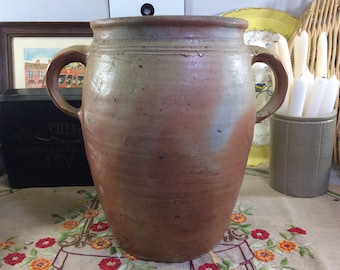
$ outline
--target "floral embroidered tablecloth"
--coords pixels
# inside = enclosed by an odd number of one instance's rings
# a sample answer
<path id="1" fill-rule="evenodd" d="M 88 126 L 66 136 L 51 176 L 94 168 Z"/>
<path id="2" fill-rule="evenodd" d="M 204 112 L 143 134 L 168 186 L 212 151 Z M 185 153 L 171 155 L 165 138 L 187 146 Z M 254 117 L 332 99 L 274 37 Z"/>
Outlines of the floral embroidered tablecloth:
<path id="1" fill-rule="evenodd" d="M 313 225 L 306 221 L 304 215 L 292 215 L 292 210 L 284 212 L 275 204 L 286 202 L 286 209 L 291 209 L 298 200 L 300 203 L 314 201 L 315 199 L 292 198 L 273 191 L 262 177 L 249 175 L 245 178 L 238 202 L 230 219 L 229 225 L 221 241 L 212 251 L 193 260 L 181 263 L 159 263 L 148 261 L 142 261 L 121 249 L 112 234 L 93 187 L 34 188 L 18 190 L 2 189 L 0 195 L 0 269 L 65 270 L 88 269 L 94 270 L 135 269 L 143 270 L 160 269 L 188 270 L 241 269 L 263 270 L 268 269 L 320 269 L 319 261 L 318 241 L 311 241 L 318 237 L 313 230 Z M 340 204 L 337 199 L 324 194 L 323 200 L 339 208 Z M 340 220 L 336 216 L 333 222 L 337 222 L 339 230 L 337 235 L 340 236 Z M 335 217 L 330 216 L 330 220 Z"/>

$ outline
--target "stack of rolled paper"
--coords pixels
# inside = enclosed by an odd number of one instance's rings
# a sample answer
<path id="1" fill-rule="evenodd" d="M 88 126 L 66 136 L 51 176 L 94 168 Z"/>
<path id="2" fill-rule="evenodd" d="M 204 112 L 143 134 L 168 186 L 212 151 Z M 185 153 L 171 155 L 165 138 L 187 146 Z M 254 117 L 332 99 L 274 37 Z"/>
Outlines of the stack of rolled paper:
<path id="1" fill-rule="evenodd" d="M 317 46 L 317 54 L 315 70 L 315 74 L 311 73 L 308 68 L 307 64 L 309 49 L 309 39 L 307 31 L 303 31 L 294 38 L 293 48 L 294 64 L 294 70 L 293 68 L 287 42 L 284 37 L 279 36 L 278 46 L 278 53 L 286 68 L 290 82 L 284 102 L 277 112 L 278 114 L 300 117 L 324 117 L 329 115 L 333 112 L 336 101 L 338 97 L 339 85 L 339 79 L 334 75 L 327 77 L 327 34 L 324 32 L 319 35 Z"/>

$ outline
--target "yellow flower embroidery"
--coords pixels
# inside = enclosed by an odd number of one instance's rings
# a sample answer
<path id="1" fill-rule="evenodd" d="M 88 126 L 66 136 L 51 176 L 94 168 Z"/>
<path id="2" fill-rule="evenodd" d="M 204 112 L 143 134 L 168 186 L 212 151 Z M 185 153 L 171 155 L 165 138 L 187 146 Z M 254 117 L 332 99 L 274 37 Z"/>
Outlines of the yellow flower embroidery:
<path id="1" fill-rule="evenodd" d="M 44 258 L 40 258 L 33 260 L 30 264 L 30 270 L 46 270 L 50 268 L 52 264 L 53 263 L 49 260 Z"/>
<path id="2" fill-rule="evenodd" d="M 99 211 L 95 209 L 89 209 L 87 210 L 82 214 L 84 218 L 91 218 L 97 216 L 99 213 Z"/>
<path id="3" fill-rule="evenodd" d="M 239 214 L 233 213 L 230 218 L 232 222 L 238 223 L 242 223 L 246 221 L 247 219 L 245 215 L 241 214 Z"/>
<path id="4" fill-rule="evenodd" d="M 136 260 L 138 259 L 134 256 L 128 253 L 125 253 L 124 255 L 127 259 L 132 260 Z"/>
<path id="5" fill-rule="evenodd" d="M 111 246 L 112 244 L 112 243 L 109 239 L 105 238 L 101 238 L 99 239 L 93 240 L 90 245 L 91 245 L 92 248 L 98 250 L 107 248 Z"/>
<path id="6" fill-rule="evenodd" d="M 78 221 L 74 220 L 67 220 L 69 221 L 65 221 L 62 225 L 63 229 L 67 230 L 71 230 L 78 227 L 79 224 Z"/>
<path id="7" fill-rule="evenodd" d="M 261 261 L 268 262 L 273 260 L 274 258 L 274 253 L 268 250 L 256 250 L 254 254 L 257 259 Z"/>
<path id="8" fill-rule="evenodd" d="M 277 243 L 278 247 L 281 251 L 290 253 L 295 251 L 297 249 L 297 245 L 292 241 L 287 240 L 283 240 Z"/>
<path id="9" fill-rule="evenodd" d="M 6 249 L 4 248 L 9 247 L 15 244 L 15 242 L 11 241 L 6 242 L 0 243 L 0 250 L 2 249 Z"/>

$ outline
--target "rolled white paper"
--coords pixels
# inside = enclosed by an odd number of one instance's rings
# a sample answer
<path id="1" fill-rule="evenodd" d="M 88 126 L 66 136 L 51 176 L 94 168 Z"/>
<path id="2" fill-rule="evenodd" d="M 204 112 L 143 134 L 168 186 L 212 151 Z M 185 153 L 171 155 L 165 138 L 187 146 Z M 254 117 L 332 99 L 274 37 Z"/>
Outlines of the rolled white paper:
<path id="1" fill-rule="evenodd" d="M 307 69 L 303 75 L 304 78 L 307 79 L 308 83 L 308 86 L 306 96 L 304 109 L 305 109 L 307 104 L 308 104 L 309 100 L 311 94 L 310 93 L 312 88 L 314 84 L 314 74 L 310 72 L 308 68 Z"/>
<path id="2" fill-rule="evenodd" d="M 292 69 L 291 56 L 289 50 L 288 44 L 286 38 L 285 39 L 282 35 L 278 34 L 279 35 L 278 44 L 278 53 L 280 57 L 280 58 L 284 65 L 288 74 L 292 74 L 293 73 Z"/>
<path id="3" fill-rule="evenodd" d="M 316 61 L 315 76 L 318 77 L 327 77 L 327 72 L 328 68 L 327 61 L 327 54 L 328 48 L 327 50 L 328 45 L 327 38 L 327 34 L 324 32 L 322 32 L 319 37 L 318 39 L 317 48 L 317 54 Z"/>
<path id="4" fill-rule="evenodd" d="M 303 116 L 310 117 L 317 117 L 319 114 L 321 103 L 323 99 L 326 89 L 328 81 L 328 79 L 326 78 L 322 78 L 319 77 L 315 78 L 314 84 L 310 91 L 310 96 L 309 94 L 308 102 L 305 107 L 304 111 Z"/>
<path id="5" fill-rule="evenodd" d="M 286 69 L 286 70 L 288 77 L 289 82 L 287 90 L 286 96 L 283 103 L 279 109 L 278 108 L 277 113 L 281 114 L 286 115 L 288 111 L 293 83 L 293 72 L 292 68 L 291 57 L 287 41 L 282 35 L 278 34 L 279 35 L 278 44 L 278 54 L 280 58 Z"/>
<path id="6" fill-rule="evenodd" d="M 300 78 L 295 78 L 290 101 L 288 112 L 287 114 L 290 116 L 295 116 L 299 117 L 302 116 L 305 101 L 308 85 L 308 80 L 302 77 Z"/>
<path id="7" fill-rule="evenodd" d="M 320 116 L 324 116 L 329 115 L 333 112 L 335 103 L 338 96 L 339 86 L 340 85 L 339 81 L 334 74 L 328 81 L 326 89 L 321 105 L 319 113 Z"/>
<path id="8" fill-rule="evenodd" d="M 282 104 L 278 110 L 275 112 L 282 115 L 287 115 L 290 102 L 292 89 L 293 87 L 293 79 L 291 75 L 290 77 L 287 73 L 289 82 L 285 98 Z"/>
<path id="9" fill-rule="evenodd" d="M 294 47 L 294 78 L 298 78 L 304 73 L 307 66 L 307 59 L 309 47 L 308 45 L 309 41 L 308 34 L 305 30 L 301 32 L 300 36 L 296 36 L 293 41 Z"/>

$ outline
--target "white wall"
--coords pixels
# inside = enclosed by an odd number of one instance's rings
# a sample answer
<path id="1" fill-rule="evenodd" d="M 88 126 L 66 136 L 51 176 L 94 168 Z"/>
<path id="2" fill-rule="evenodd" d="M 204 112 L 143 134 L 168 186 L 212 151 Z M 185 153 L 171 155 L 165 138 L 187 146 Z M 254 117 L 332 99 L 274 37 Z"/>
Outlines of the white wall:
<path id="1" fill-rule="evenodd" d="M 125 10 L 120 14 L 112 9 L 119 3 L 127 3 L 127 5 L 131 5 L 132 0 L 42 0 L 0 0 L 0 21 L 89 21 L 102 18 L 108 18 L 110 13 L 110 5 L 112 16 L 110 17 L 124 16 Z M 185 15 L 218 15 L 225 12 L 236 9 L 250 7 L 264 7 L 277 9 L 285 11 L 297 17 L 308 7 L 312 0 L 222 0 L 176 0 L 176 4 L 179 1 L 185 1 Z M 165 6 L 175 2 L 169 0 L 162 0 Z M 145 3 L 155 1 L 162 2 L 159 0 L 145 0 Z M 139 0 L 135 0 L 137 6 L 141 5 Z"/>
<path id="2" fill-rule="evenodd" d="M 220 14 L 231 10 L 250 7 L 264 7 L 268 8 L 277 9 L 287 12 L 296 17 L 300 16 L 302 12 L 306 10 L 312 1 L 313 0 L 209 0 L 186 0 L 186 15 L 220 15 Z"/>
<path id="3" fill-rule="evenodd" d="M 0 21 L 88 21 L 96 19 L 105 18 L 109 17 L 108 2 L 110 0 L 54 0 L 56 1 L 48 0 L 0 0 Z M 129 0 L 122 0 L 127 1 Z"/>
<path id="4" fill-rule="evenodd" d="M 148 3 L 155 4 L 160 12 L 158 15 L 176 15 L 181 14 L 182 4 L 184 1 L 186 15 L 219 15 L 225 12 L 236 9 L 252 7 L 264 7 L 281 10 L 291 14 L 296 17 L 299 17 L 308 7 L 313 0 L 238 0 L 234 1 L 230 0 L 169 0 L 166 1 L 162 0 L 109 0 L 110 4 L 110 11 L 111 17 L 128 16 L 136 16 L 140 15 L 139 10 L 143 2 L 144 3 Z"/>
<path id="5" fill-rule="evenodd" d="M 147 3 L 152 5 L 154 9 L 154 15 L 184 15 L 185 7 L 185 0 L 166 0 L 168 1 L 160 0 L 110 0 L 110 17 L 135 16 L 141 16 L 141 7 Z"/>

